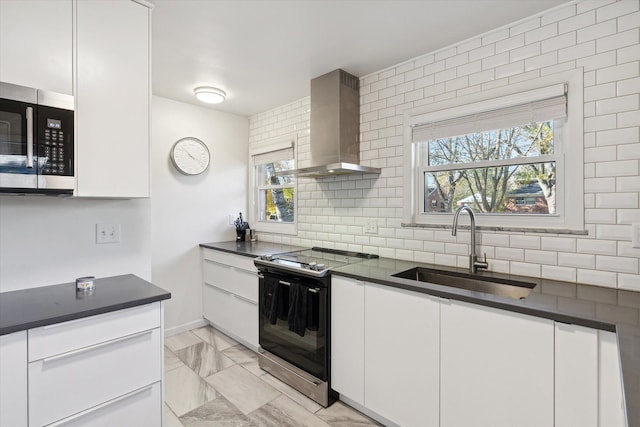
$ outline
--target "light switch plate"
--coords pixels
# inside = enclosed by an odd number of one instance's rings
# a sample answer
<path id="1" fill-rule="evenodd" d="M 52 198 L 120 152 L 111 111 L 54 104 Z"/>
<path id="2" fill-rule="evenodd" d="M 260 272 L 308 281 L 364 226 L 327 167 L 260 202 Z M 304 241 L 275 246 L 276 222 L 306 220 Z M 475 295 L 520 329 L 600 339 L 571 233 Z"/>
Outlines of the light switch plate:
<path id="1" fill-rule="evenodd" d="M 640 250 L 640 223 L 635 223 L 633 224 L 632 225 L 632 247 L 635 248 L 639 248 Z"/>
<path id="2" fill-rule="evenodd" d="M 96 243 L 99 244 L 112 243 L 116 243 L 120 242 L 120 224 L 110 223 L 97 223 L 96 226 Z"/>

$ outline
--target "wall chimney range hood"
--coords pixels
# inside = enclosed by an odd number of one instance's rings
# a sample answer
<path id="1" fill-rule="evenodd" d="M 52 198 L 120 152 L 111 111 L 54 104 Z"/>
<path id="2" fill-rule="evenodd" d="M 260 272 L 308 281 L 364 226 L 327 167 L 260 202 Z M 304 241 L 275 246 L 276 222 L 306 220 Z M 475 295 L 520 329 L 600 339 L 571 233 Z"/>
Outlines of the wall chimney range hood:
<path id="1" fill-rule="evenodd" d="M 340 69 L 331 72 L 311 80 L 310 145 L 310 166 L 283 173 L 294 174 L 299 176 L 318 177 L 352 174 L 381 174 L 381 168 L 368 167 L 360 165 L 359 126 L 360 107 L 359 86 L 359 79 Z"/>

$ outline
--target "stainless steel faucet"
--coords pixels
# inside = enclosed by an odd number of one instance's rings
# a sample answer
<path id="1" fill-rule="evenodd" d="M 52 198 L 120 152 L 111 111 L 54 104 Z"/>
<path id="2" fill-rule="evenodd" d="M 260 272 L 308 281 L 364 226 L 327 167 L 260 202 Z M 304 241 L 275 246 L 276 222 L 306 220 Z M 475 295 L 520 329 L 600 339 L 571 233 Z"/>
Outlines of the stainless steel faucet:
<path id="1" fill-rule="evenodd" d="M 462 206 L 456 210 L 453 221 L 452 232 L 452 236 L 457 236 L 457 225 L 459 216 L 462 211 L 467 211 L 470 217 L 471 227 L 471 239 L 469 259 L 469 270 L 472 274 L 476 273 L 478 269 L 488 269 L 488 264 L 486 260 L 486 252 L 484 255 L 484 260 L 479 262 L 476 253 L 476 234 L 475 215 L 472 209 L 467 206 Z"/>

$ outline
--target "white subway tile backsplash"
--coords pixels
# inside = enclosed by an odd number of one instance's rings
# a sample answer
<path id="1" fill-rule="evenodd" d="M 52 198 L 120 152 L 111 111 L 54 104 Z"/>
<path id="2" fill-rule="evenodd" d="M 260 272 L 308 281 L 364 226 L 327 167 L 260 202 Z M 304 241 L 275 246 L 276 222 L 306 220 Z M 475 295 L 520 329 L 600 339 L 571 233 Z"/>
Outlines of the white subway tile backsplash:
<path id="1" fill-rule="evenodd" d="M 590 269 L 595 269 L 596 265 L 596 256 L 589 254 L 567 253 L 560 252 L 558 255 L 558 264 L 561 266 L 570 267 L 574 267 Z"/>
<path id="2" fill-rule="evenodd" d="M 585 236 L 533 234 L 481 230 L 479 251 L 488 253 L 490 270 L 640 290 L 638 265 L 640 250 L 630 247 L 631 223 L 640 221 L 640 94 L 640 13 L 638 0 L 607 1 L 603 0 L 587 1 L 579 0 L 540 15 L 399 64 L 361 79 L 361 164 L 383 167 L 382 175 L 332 178 L 326 180 L 298 179 L 298 236 L 261 235 L 262 240 L 350 249 L 409 260 L 467 267 L 469 231 L 461 230 L 457 239 L 450 235 L 450 229 L 407 228 L 401 226 L 403 210 L 404 140 L 405 136 L 404 113 L 407 109 L 523 82 L 578 67 L 584 69 L 584 170 Z M 309 165 L 309 102 L 307 98 L 252 116 L 249 121 L 249 144 L 256 147 L 272 138 L 297 132 L 298 165 Z M 363 234 L 364 226 L 367 220 L 377 220 L 379 233 L 375 235 Z"/>
<path id="3" fill-rule="evenodd" d="M 628 79 L 617 82 L 617 95 L 620 96 L 636 93 L 640 92 L 640 77 L 636 77 L 634 78 Z"/>
<path id="4" fill-rule="evenodd" d="M 597 84 L 601 84 L 610 82 L 638 77 L 640 68 L 638 62 L 630 62 L 597 70 L 596 75 L 596 80 Z"/>
<path id="5" fill-rule="evenodd" d="M 541 276 L 548 279 L 565 281 L 574 282 L 576 281 L 577 271 L 575 268 L 564 267 L 558 266 L 542 265 L 542 271 Z"/>
<path id="6" fill-rule="evenodd" d="M 560 34 L 566 33 L 572 31 L 589 26 L 596 24 L 596 16 L 595 11 L 592 10 L 563 20 L 558 23 L 558 30 Z"/>
<path id="7" fill-rule="evenodd" d="M 595 41 L 590 41 L 582 43 L 572 46 L 558 50 L 558 58 L 559 62 L 563 62 L 570 61 L 594 55 L 596 51 L 596 45 Z"/>
<path id="8" fill-rule="evenodd" d="M 616 241 L 597 240 L 591 239 L 577 239 L 577 253 L 583 253 L 605 255 L 616 255 L 617 248 Z"/>
<path id="9" fill-rule="evenodd" d="M 618 283 L 618 288 L 627 290 L 636 291 L 640 291 L 640 275 L 624 274 L 618 273 L 617 277 Z"/>
<path id="10" fill-rule="evenodd" d="M 625 0 L 621 1 L 618 1 L 609 5 L 604 6 L 597 9 L 597 22 L 601 22 L 607 20 L 632 13 L 638 11 L 639 5 L 638 0 Z"/>
<path id="11" fill-rule="evenodd" d="M 620 64 L 640 60 L 640 44 L 636 43 L 634 45 L 619 49 L 616 50 L 617 56 L 617 63 Z"/>
<path id="12" fill-rule="evenodd" d="M 588 26 L 577 30 L 577 42 L 581 43 L 586 41 L 595 40 L 599 38 L 611 35 L 615 33 L 617 25 L 615 19 L 611 19 L 611 20 L 599 23 L 599 24 Z"/>
<path id="13" fill-rule="evenodd" d="M 599 271 L 591 269 L 577 269 L 577 278 L 578 282 L 582 283 L 615 288 L 617 281 L 617 274 L 612 272 Z"/>
<path id="14" fill-rule="evenodd" d="M 638 43 L 640 33 L 637 28 L 620 33 L 613 34 L 609 36 L 599 38 L 596 42 L 596 48 L 598 53 L 605 52 L 609 50 L 619 49 L 626 46 L 630 46 Z"/>
<path id="15" fill-rule="evenodd" d="M 639 168 L 638 161 L 634 160 L 628 160 L 624 161 L 618 161 L 604 162 L 596 164 L 596 177 L 602 177 L 633 176 L 637 176 L 639 172 Z"/>
<path id="16" fill-rule="evenodd" d="M 596 267 L 598 270 L 634 274 L 638 274 L 638 258 L 625 257 L 619 256 L 614 256 L 596 255 Z"/>

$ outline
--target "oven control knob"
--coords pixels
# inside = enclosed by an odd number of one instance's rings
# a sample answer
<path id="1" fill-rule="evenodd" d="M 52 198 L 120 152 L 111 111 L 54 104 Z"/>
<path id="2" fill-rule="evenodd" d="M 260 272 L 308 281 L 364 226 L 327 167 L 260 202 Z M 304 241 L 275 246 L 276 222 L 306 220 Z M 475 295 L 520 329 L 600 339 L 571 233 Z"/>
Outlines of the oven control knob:
<path id="1" fill-rule="evenodd" d="M 315 262 L 311 262 L 307 265 L 309 265 L 309 269 L 313 270 L 317 270 L 318 269 L 317 267 L 317 263 Z"/>
<path id="2" fill-rule="evenodd" d="M 317 263 L 316 270 L 321 271 L 325 269 L 326 268 L 325 264 L 318 264 Z"/>
<path id="3" fill-rule="evenodd" d="M 262 254 L 261 259 L 267 261 L 271 261 L 273 260 L 273 256 L 268 254 L 267 255 L 263 255 Z"/>

